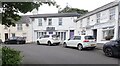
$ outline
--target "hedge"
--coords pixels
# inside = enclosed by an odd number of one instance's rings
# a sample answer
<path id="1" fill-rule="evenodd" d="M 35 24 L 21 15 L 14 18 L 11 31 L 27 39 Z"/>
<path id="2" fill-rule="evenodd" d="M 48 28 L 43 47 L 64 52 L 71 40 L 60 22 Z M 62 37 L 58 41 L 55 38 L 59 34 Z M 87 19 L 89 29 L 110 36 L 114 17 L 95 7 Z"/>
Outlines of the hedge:
<path id="1" fill-rule="evenodd" d="M 2 66 L 17 66 L 21 63 L 22 57 L 20 53 L 22 52 L 19 51 L 14 50 L 16 49 L 12 49 L 8 47 L 2 47 Z"/>

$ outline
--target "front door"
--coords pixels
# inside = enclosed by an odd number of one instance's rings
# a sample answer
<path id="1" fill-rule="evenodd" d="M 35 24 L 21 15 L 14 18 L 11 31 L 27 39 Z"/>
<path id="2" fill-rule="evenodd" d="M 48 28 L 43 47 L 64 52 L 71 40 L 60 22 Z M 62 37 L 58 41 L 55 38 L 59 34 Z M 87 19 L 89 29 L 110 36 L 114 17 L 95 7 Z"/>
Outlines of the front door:
<path id="1" fill-rule="evenodd" d="M 74 36 L 74 30 L 70 30 L 70 38 L 73 38 Z"/>
<path id="2" fill-rule="evenodd" d="M 8 33 L 5 33 L 5 40 L 9 39 L 8 38 Z"/>
<path id="3" fill-rule="evenodd" d="M 93 31 L 93 35 L 95 38 L 96 40 L 97 38 L 97 29 L 94 29 Z"/>

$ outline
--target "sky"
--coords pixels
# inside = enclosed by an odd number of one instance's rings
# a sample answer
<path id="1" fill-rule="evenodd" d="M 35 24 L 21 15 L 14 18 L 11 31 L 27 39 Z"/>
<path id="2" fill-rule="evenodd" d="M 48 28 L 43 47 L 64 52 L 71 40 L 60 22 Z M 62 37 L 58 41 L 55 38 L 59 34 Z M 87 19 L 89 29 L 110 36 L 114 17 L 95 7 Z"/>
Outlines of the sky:
<path id="1" fill-rule="evenodd" d="M 56 1 L 59 6 L 60 4 L 60 8 L 62 8 L 62 9 L 67 5 L 73 8 L 77 8 L 86 10 L 91 11 L 104 5 L 109 3 L 113 1 L 116 1 L 114 0 L 54 0 Z M 46 5 L 41 5 L 43 6 L 39 7 L 38 13 L 37 11 L 38 14 L 51 13 L 57 13 L 58 12 L 58 8 L 57 8 L 54 6 L 49 6 L 45 4 Z M 36 13 L 34 10 L 33 13 Z M 28 13 L 26 14 L 30 14 L 32 13 Z"/>

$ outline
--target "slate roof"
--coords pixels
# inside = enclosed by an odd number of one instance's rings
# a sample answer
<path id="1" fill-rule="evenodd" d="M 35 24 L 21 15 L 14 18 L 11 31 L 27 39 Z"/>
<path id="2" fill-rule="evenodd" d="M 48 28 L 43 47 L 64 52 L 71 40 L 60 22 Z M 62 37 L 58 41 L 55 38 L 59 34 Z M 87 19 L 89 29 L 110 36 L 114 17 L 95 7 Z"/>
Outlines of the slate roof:
<path id="1" fill-rule="evenodd" d="M 31 16 L 30 18 L 42 18 L 55 17 L 76 17 L 74 16 L 79 17 L 81 15 L 77 13 L 52 13 L 50 14 L 39 14 Z"/>
<path id="2" fill-rule="evenodd" d="M 33 16 L 31 15 L 25 15 L 20 17 L 22 18 L 18 21 L 16 22 L 19 23 L 30 23 L 30 16 Z"/>
<path id="3" fill-rule="evenodd" d="M 80 21 L 79 20 L 87 17 L 97 13 L 105 10 L 113 7 L 118 5 L 118 2 L 114 1 L 112 2 L 111 2 L 96 9 L 92 11 L 87 13 L 87 14 L 84 15 L 79 17 L 76 21 Z"/>

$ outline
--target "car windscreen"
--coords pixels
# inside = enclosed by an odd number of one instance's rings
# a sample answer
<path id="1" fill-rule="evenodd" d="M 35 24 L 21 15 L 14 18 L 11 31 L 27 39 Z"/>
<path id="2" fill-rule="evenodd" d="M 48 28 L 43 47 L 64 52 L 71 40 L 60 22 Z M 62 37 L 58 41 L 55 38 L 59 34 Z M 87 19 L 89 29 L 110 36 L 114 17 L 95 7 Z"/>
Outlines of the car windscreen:
<path id="1" fill-rule="evenodd" d="M 52 35 L 52 38 L 55 39 L 59 39 L 59 35 Z"/>
<path id="2" fill-rule="evenodd" d="M 17 40 L 17 37 L 10 37 L 9 40 Z"/>
<path id="3" fill-rule="evenodd" d="M 74 36 L 74 40 L 81 40 L 81 36 Z"/>
<path id="4" fill-rule="evenodd" d="M 58 35 L 52 35 L 52 37 L 56 37 L 56 38 L 60 36 Z"/>
<path id="5" fill-rule="evenodd" d="M 94 36 L 85 36 L 85 39 L 95 39 Z"/>

